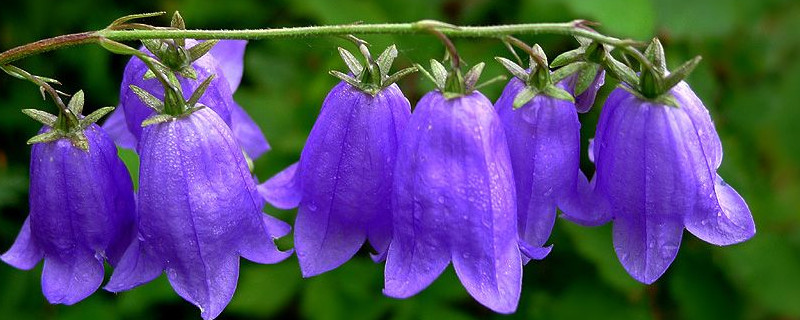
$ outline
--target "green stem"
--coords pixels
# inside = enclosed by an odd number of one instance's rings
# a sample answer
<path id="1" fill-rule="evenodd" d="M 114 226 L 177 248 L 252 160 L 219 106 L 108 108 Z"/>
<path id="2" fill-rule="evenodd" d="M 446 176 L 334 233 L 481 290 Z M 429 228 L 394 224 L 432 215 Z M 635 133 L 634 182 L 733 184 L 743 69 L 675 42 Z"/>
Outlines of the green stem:
<path id="1" fill-rule="evenodd" d="M 624 40 L 603 35 L 584 28 L 585 21 L 579 20 L 563 23 L 542 23 L 487 26 L 452 26 L 436 21 L 424 20 L 413 23 L 336 25 L 267 29 L 223 30 L 188 30 L 166 29 L 140 30 L 104 30 L 66 35 L 43 40 L 11 49 L 0 54 L 0 65 L 4 65 L 31 55 L 69 46 L 99 42 L 101 37 L 117 41 L 124 41 L 148 39 L 192 38 L 197 39 L 264 39 L 336 36 L 351 34 L 429 34 L 432 28 L 449 37 L 500 37 L 508 35 L 539 34 L 555 34 L 579 36 L 617 47 L 625 48 L 637 43 L 630 40 Z"/>

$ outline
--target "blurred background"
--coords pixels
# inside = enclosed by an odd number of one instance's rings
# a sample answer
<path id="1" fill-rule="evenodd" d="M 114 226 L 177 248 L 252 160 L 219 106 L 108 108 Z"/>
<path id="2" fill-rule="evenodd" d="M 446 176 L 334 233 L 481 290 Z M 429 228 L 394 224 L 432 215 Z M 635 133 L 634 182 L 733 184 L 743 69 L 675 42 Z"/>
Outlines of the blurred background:
<path id="1" fill-rule="evenodd" d="M 557 221 L 551 240 L 555 247 L 548 259 L 526 265 L 521 302 L 515 315 L 496 315 L 472 301 L 449 268 L 431 287 L 411 299 L 395 300 L 382 296 L 382 266 L 371 263 L 365 250 L 339 269 L 307 280 L 301 278 L 295 257 L 276 265 L 257 265 L 243 260 L 237 292 L 220 319 L 306 318 L 311 319 L 467 319 L 490 318 L 527 319 L 800 319 L 800 145 L 796 131 L 800 116 L 800 1 L 787 0 L 741 1 L 716 0 L 519 0 L 499 1 L 409 0 L 389 2 L 302 0 L 205 2 L 194 0 L 174 0 L 109 2 L 28 0 L 4 3 L 0 15 L 0 50 L 61 34 L 100 29 L 119 16 L 133 13 L 180 10 L 190 28 L 248 28 L 302 26 L 322 24 L 404 22 L 430 18 L 462 25 L 568 21 L 579 18 L 601 22 L 600 31 L 610 35 L 645 40 L 657 35 L 665 45 L 670 68 L 698 54 L 704 60 L 688 80 L 713 115 L 726 154 L 719 173 L 746 198 L 757 224 L 758 234 L 749 242 L 724 248 L 711 246 L 686 233 L 677 259 L 663 277 L 650 287 L 637 283 L 624 272 L 612 249 L 610 227 L 582 228 L 563 220 Z M 335 47 L 355 48 L 339 38 L 252 40 L 247 49 L 243 82 L 235 97 L 261 126 L 274 149 L 256 162 L 257 176 L 263 181 L 297 159 L 325 95 L 337 81 L 326 73 L 329 69 L 345 70 Z M 32 271 L 21 271 L 0 263 L 0 319 L 199 319 L 199 311 L 172 292 L 164 277 L 129 292 L 114 295 L 101 290 L 74 307 L 47 305 L 40 291 L 41 265 Z M 34 85 L 0 75 L 0 252 L 9 248 L 27 213 L 29 147 L 24 142 L 38 131 L 38 124 L 18 111 L 33 107 L 54 112 L 53 103 L 42 101 Z M 99 107 L 117 104 L 121 74 L 127 58 L 109 54 L 96 45 L 66 49 L 29 58 L 15 64 L 36 74 L 61 79 L 63 91 L 71 93 L 83 88 L 87 96 L 87 113 Z M 432 36 L 367 36 L 376 55 L 392 42 L 401 50 L 395 69 L 443 56 L 442 46 Z M 456 39 L 456 43 L 466 63 L 487 62 L 484 79 L 505 73 L 492 57 L 510 56 L 502 44 L 493 39 Z M 608 81 L 594 110 L 582 116 L 584 147 L 583 170 L 591 175 L 593 168 L 585 156 L 585 140 L 592 137 L 602 101 L 616 83 Z M 521 37 L 541 44 L 551 58 L 577 45 L 573 39 L 561 36 Z M 433 86 L 416 74 L 399 83 L 413 104 Z M 267 208 L 268 213 L 293 222 L 294 212 Z M 503 84 L 496 84 L 482 90 L 491 99 L 497 99 Z M 137 160 L 131 152 L 120 153 L 134 170 Z M 168 25 L 167 17 L 148 20 L 151 24 Z M 292 247 L 290 236 L 278 242 L 283 249 Z"/>

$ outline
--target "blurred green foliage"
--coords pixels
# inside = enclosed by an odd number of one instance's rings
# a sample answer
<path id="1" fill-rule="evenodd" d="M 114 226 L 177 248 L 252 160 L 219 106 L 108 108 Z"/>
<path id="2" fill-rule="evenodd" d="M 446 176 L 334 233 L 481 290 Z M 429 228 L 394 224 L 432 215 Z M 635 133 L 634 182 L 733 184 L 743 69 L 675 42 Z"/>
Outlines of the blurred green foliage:
<path id="1" fill-rule="evenodd" d="M 330 319 L 466 319 L 489 318 L 562 319 L 647 319 L 651 318 L 728 319 L 800 318 L 800 136 L 796 132 L 800 117 L 800 2 L 791 0 L 738 1 L 722 0 L 521 0 L 499 1 L 411 0 L 388 2 L 304 0 L 202 2 L 197 0 L 129 1 L 117 3 L 83 0 L 62 1 L 32 0 L 3 3 L 0 13 L 0 49 L 4 50 L 46 37 L 100 28 L 122 14 L 180 10 L 191 28 L 250 28 L 362 22 L 402 22 L 429 19 L 472 25 L 564 21 L 580 18 L 601 22 L 600 30 L 611 35 L 644 40 L 656 35 L 662 39 L 672 68 L 699 53 L 705 60 L 688 80 L 711 112 L 727 153 L 719 173 L 749 201 L 759 233 L 747 243 L 724 248 L 711 246 L 687 234 L 674 265 L 652 286 L 639 285 L 624 272 L 613 252 L 609 227 L 583 228 L 559 219 L 551 239 L 555 250 L 546 260 L 526 265 L 522 299 L 516 315 L 497 316 L 471 300 L 450 269 L 427 290 L 408 300 L 395 300 L 382 296 L 382 266 L 372 264 L 365 251 L 337 270 L 309 279 L 301 279 L 295 257 L 274 266 L 242 262 L 238 291 L 221 319 L 287 318 Z M 252 41 L 247 50 L 244 80 L 235 97 L 260 124 L 274 149 L 255 163 L 262 181 L 297 159 L 325 95 L 337 80 L 327 75 L 328 69 L 344 69 L 335 49 L 349 44 L 337 38 Z M 40 268 L 27 272 L 0 265 L 0 319 L 199 319 L 199 311 L 174 294 L 164 278 L 117 296 L 101 290 L 73 307 L 47 305 L 39 289 Z M 27 213 L 27 167 L 30 148 L 24 144 L 39 128 L 18 111 L 25 106 L 53 110 L 52 104 L 42 101 L 33 85 L 0 75 L 0 251 L 9 248 Z M 107 53 L 98 47 L 88 46 L 67 49 L 28 58 L 17 65 L 36 74 L 59 78 L 66 93 L 83 89 L 87 95 L 87 111 L 116 103 L 125 58 Z M 442 46 L 431 36 L 368 36 L 376 52 L 395 42 L 400 50 L 397 68 L 443 56 Z M 504 73 L 491 57 L 508 55 L 503 46 L 493 39 L 457 39 L 456 44 L 467 63 L 488 62 L 485 78 Z M 541 44 L 551 57 L 575 46 L 576 42 L 563 36 L 522 37 Z M 416 75 L 399 83 L 414 104 L 432 85 Z M 582 119 L 584 140 L 592 136 L 601 103 Z M 293 221 L 294 212 L 266 209 L 285 221 Z M 497 98 L 503 86 L 495 85 L 483 90 L 488 97 Z M 129 152 L 122 155 L 135 169 L 137 160 Z M 583 169 L 590 174 L 593 166 L 584 158 Z M 291 247 L 291 238 L 280 240 L 281 247 Z M 614 85 L 610 82 L 603 91 L 602 99 Z M 150 21 L 155 24 L 168 24 L 165 18 Z"/>

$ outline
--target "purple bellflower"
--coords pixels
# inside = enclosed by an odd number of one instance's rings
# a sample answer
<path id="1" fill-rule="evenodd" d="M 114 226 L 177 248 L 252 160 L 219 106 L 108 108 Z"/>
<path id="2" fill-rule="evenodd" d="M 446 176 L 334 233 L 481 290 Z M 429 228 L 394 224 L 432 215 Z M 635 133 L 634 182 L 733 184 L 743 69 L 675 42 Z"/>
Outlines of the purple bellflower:
<path id="1" fill-rule="evenodd" d="M 245 158 L 230 129 L 215 111 L 210 108 L 201 107 L 186 114 L 147 125 L 142 132 L 139 148 L 141 158 L 137 214 L 138 220 L 138 237 L 126 251 L 105 289 L 114 292 L 124 291 L 150 281 L 165 271 L 172 287 L 181 297 L 198 306 L 204 319 L 211 319 L 217 317 L 233 296 L 238 278 L 240 256 L 258 263 L 276 263 L 288 257 L 292 252 L 280 252 L 272 241 L 290 232 L 289 225 L 261 212 L 265 203 L 259 194 Z"/>
<path id="2" fill-rule="evenodd" d="M 369 83 L 368 71 L 360 65 L 353 67 L 352 54 L 340 48 L 341 53 L 350 66 L 355 77 L 338 74 L 345 79 L 333 88 L 324 101 L 319 117 L 311 131 L 301 154 L 299 164 L 295 164 L 258 187 L 265 198 L 276 207 L 287 209 L 299 206 L 295 224 L 294 243 L 303 276 L 309 277 L 334 269 L 350 259 L 367 239 L 378 254 L 374 258 L 379 261 L 385 253 L 391 238 L 391 188 L 398 143 L 411 112 L 410 104 L 396 84 L 380 80 L 392 78 L 385 74 L 389 67 L 375 71 L 380 73 L 377 83 Z M 392 45 L 382 57 L 389 55 L 393 60 L 397 51 Z"/>
<path id="3" fill-rule="evenodd" d="M 587 179 L 580 169 L 580 124 L 577 111 L 587 112 L 592 105 L 597 89 L 603 84 L 603 73 L 592 74 L 592 82 L 573 100 L 578 74 L 570 75 L 556 84 L 547 66 L 531 65 L 528 72 L 513 62 L 503 58 L 496 59 L 515 76 L 510 80 L 495 106 L 504 127 L 512 162 L 517 194 L 518 224 L 521 238 L 531 245 L 537 247 L 543 246 L 549 237 L 555 222 L 557 205 L 566 214 L 576 211 L 582 213 L 581 200 L 592 193 Z M 536 45 L 531 49 L 540 56 L 530 61 L 546 61 L 543 51 Z"/>
<path id="4" fill-rule="evenodd" d="M 751 213 L 742 197 L 716 173 L 722 159 L 721 143 L 706 108 L 685 82 L 680 82 L 670 92 L 678 102 L 678 108 L 644 100 L 622 88 L 615 89 L 608 98 L 602 111 L 592 149 L 596 165 L 596 192 L 610 203 L 610 216 L 613 220 L 613 238 L 615 250 L 622 265 L 638 281 L 648 284 L 658 279 L 666 270 L 677 255 L 684 228 L 702 240 L 720 246 L 734 244 L 747 240 L 755 234 L 755 226 Z"/>
<path id="5" fill-rule="evenodd" d="M 189 53 L 181 57 L 192 61 L 182 61 L 175 66 L 183 92 L 194 92 L 204 80 L 214 73 L 215 77 L 199 102 L 214 110 L 233 131 L 234 136 L 249 157 L 256 159 L 270 148 L 260 129 L 241 106 L 234 101 L 232 93 L 237 89 L 242 77 L 244 51 L 247 41 L 241 40 L 223 40 L 208 48 L 213 42 L 201 42 L 186 38 L 185 42 L 187 49 L 179 49 Z M 145 77 L 149 69 L 140 59 L 133 57 L 126 66 L 120 91 L 120 105 L 104 124 L 104 128 L 113 136 L 118 145 L 135 150 L 142 133 L 142 122 L 155 112 L 146 106 L 130 86 L 133 85 L 143 89 L 158 98 L 163 100 L 163 89 L 158 81 L 151 77 Z M 157 56 L 164 62 L 178 59 L 169 57 L 178 46 L 170 41 L 170 45 L 163 44 L 160 50 L 150 47 L 158 52 Z M 148 48 L 142 48 L 142 51 L 152 54 Z"/>
<path id="6" fill-rule="evenodd" d="M 433 78 L 441 89 L 429 93 L 421 99 L 410 119 L 398 152 L 392 200 L 394 230 L 386 261 L 384 294 L 401 299 L 413 296 L 431 284 L 452 261 L 456 273 L 466 289 L 477 301 L 496 312 L 509 313 L 516 311 L 521 288 L 522 262 L 520 249 L 540 260 L 549 252 L 549 248 L 531 248 L 518 242 L 515 191 L 510 158 L 502 125 L 489 100 L 473 88 L 482 65 L 478 64 L 463 78 L 471 80 L 461 95 L 443 91 L 447 79 Z M 445 69 L 437 62 L 432 62 L 432 69 Z"/>
<path id="7" fill-rule="evenodd" d="M 111 138 L 97 125 L 92 123 L 113 108 L 104 108 L 84 118 L 79 116 L 83 103 L 83 95 L 80 91 L 70 102 L 72 113 L 55 116 L 39 111 L 24 110 L 30 115 L 45 124 L 39 134 L 28 142 L 33 143 L 30 167 L 30 213 L 12 247 L 0 257 L 5 262 L 17 268 L 29 270 L 44 258 L 42 277 L 42 290 L 49 303 L 70 305 L 80 301 L 97 290 L 104 278 L 104 260 L 115 266 L 133 237 L 135 207 L 132 183 L 128 171 L 117 155 L 117 150 Z"/>

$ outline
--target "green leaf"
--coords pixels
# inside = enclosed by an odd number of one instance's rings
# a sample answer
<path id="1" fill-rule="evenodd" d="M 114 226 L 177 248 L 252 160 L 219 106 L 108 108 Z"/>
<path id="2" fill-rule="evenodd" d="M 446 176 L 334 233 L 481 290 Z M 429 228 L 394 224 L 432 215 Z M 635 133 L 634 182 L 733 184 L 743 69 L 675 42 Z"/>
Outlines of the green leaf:
<path id="1" fill-rule="evenodd" d="M 162 112 L 164 106 L 164 102 L 160 100 L 148 92 L 141 88 L 137 86 L 133 85 L 129 85 L 129 87 L 139 98 L 144 104 L 152 109 L 158 113 Z"/>
<path id="2" fill-rule="evenodd" d="M 193 62 L 199 59 L 210 51 L 220 40 L 215 39 L 213 40 L 209 40 L 197 43 L 196 45 L 188 49 L 189 60 Z"/>
<path id="3" fill-rule="evenodd" d="M 495 57 L 495 60 L 499 62 L 505 69 L 515 77 L 526 83 L 528 82 L 530 76 L 528 72 L 523 68 L 517 64 L 512 61 L 502 57 Z"/>
<path id="4" fill-rule="evenodd" d="M 68 103 L 68 108 L 76 115 L 78 115 L 82 114 L 83 106 L 84 108 L 84 91 L 80 90 L 73 95 Z"/>
<path id="5" fill-rule="evenodd" d="M 39 122 L 45 125 L 50 127 L 54 127 L 58 117 L 54 115 L 47 112 L 36 109 L 22 109 L 22 113 Z"/>
<path id="6" fill-rule="evenodd" d="M 395 45 L 393 44 L 386 48 L 377 59 L 376 63 L 380 69 L 381 75 L 388 75 L 391 70 L 392 63 L 397 58 L 398 52 Z"/>
<path id="7" fill-rule="evenodd" d="M 350 52 L 344 48 L 338 47 L 339 54 L 352 74 L 355 79 L 360 79 L 362 73 L 364 69 L 362 65 L 354 55 Z"/>
<path id="8" fill-rule="evenodd" d="M 535 89 L 529 86 L 527 86 L 517 94 L 514 99 L 513 104 L 513 109 L 518 109 L 522 107 L 534 98 L 538 93 Z"/>

